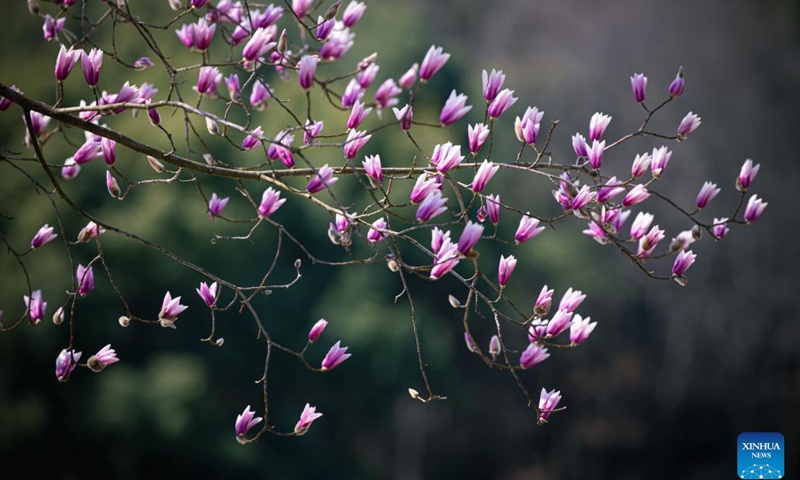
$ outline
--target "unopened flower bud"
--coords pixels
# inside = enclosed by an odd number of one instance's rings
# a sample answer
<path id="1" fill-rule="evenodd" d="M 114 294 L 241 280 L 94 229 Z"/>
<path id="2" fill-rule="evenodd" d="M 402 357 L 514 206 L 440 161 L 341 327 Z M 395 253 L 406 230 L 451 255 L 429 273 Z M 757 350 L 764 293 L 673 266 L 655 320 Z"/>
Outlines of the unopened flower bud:
<path id="1" fill-rule="evenodd" d="M 219 347 L 223 346 L 224 342 L 224 338 L 219 338 L 215 341 L 215 345 Z"/>
<path id="2" fill-rule="evenodd" d="M 28 0 L 27 3 L 28 9 L 31 14 L 35 16 L 39 14 L 40 13 L 40 9 L 39 4 L 37 0 Z"/>
<path id="3" fill-rule="evenodd" d="M 121 190 L 116 178 L 112 175 L 110 171 L 106 171 L 106 184 L 108 192 L 113 198 L 120 199 L 121 197 Z"/>
<path id="4" fill-rule="evenodd" d="M 374 63 L 378 56 L 377 52 L 375 52 L 370 55 L 366 57 L 359 62 L 358 67 L 359 71 L 362 71 L 369 67 L 370 65 Z"/>
<path id="5" fill-rule="evenodd" d="M 692 235 L 695 240 L 699 240 L 700 239 L 702 235 L 702 231 L 698 225 L 695 225 L 691 230 Z"/>
<path id="6" fill-rule="evenodd" d="M 160 173 L 164 172 L 165 168 L 163 164 L 159 161 L 153 157 L 148 155 L 147 160 L 150 165 L 152 169 L 158 173 Z"/>
<path id="7" fill-rule="evenodd" d="M 294 264 L 294 268 L 297 269 L 301 268 L 302 264 L 301 258 L 300 260 L 299 258 L 295 260 Z"/>
<path id="8" fill-rule="evenodd" d="M 118 320 L 120 326 L 124 327 L 128 327 L 130 324 L 130 319 L 126 316 L 120 316 Z"/>
<path id="9" fill-rule="evenodd" d="M 278 53 L 282 55 L 285 53 L 287 46 L 287 34 L 286 29 L 283 29 L 278 42 L 276 49 Z"/>
<path id="10" fill-rule="evenodd" d="M 393 272 L 396 272 L 400 270 L 399 264 L 396 260 L 396 259 L 390 256 L 387 256 L 386 260 L 388 269 Z"/>
<path id="11" fill-rule="evenodd" d="M 59 325 L 63 322 L 64 318 L 64 314 L 63 307 L 59 307 L 55 312 L 53 315 L 52 320 L 55 325 Z"/>
<path id="12" fill-rule="evenodd" d="M 448 299 L 448 300 L 451 306 L 455 309 L 461 308 L 461 305 L 459 301 L 455 296 L 449 294 Z"/>
<path id="13" fill-rule="evenodd" d="M 216 122 L 212 119 L 208 117 L 206 117 L 206 125 L 208 132 L 212 135 L 219 135 L 220 131 L 218 126 Z"/>
<path id="14" fill-rule="evenodd" d="M 172 10 L 177 11 L 181 10 L 183 9 L 183 5 L 181 0 L 169 0 L 169 5 Z"/>
<path id="15" fill-rule="evenodd" d="M 341 4 L 341 0 L 337 0 L 336 2 L 327 9 L 324 16 L 325 20 L 330 20 L 334 18 L 335 18 L 338 13 Z"/>
<path id="16" fill-rule="evenodd" d="M 209 153 L 205 153 L 204 155 L 203 153 L 203 158 L 207 165 L 212 166 L 216 166 L 218 163 L 216 159 Z"/>
<path id="17" fill-rule="evenodd" d="M 419 392 L 416 390 L 412 388 L 409 388 L 408 391 L 409 395 L 414 399 L 418 399 L 419 397 Z"/>

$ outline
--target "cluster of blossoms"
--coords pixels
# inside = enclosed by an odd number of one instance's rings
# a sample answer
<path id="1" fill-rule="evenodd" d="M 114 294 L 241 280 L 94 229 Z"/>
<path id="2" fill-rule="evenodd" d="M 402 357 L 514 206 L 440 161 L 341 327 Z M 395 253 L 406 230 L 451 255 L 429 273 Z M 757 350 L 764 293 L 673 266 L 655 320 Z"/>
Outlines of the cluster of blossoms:
<path id="1" fill-rule="evenodd" d="M 61 0 L 58 16 L 44 15 L 44 40 L 60 43 L 54 66 L 60 105 L 65 82 L 80 59 L 91 102 L 82 99 L 77 107 L 42 111 L 15 87 L 0 86 L 0 112 L 17 103 L 25 109 L 26 143 L 38 149 L 55 130 L 47 130 L 52 119 L 84 130 L 78 149 L 60 165 L 62 180 L 77 179 L 83 165 L 103 157 L 107 193 L 122 201 L 138 184 L 119 185 L 117 143 L 145 155 L 156 174 L 181 174 L 167 171 L 165 164 L 236 180 L 239 191 L 251 202 L 252 220 L 229 219 L 223 214 L 232 196 L 202 193 L 204 212 L 213 220 L 276 226 L 284 232 L 282 207 L 291 199 L 321 207 L 331 216 L 326 235 L 359 263 L 371 263 L 383 252 L 390 270 L 434 281 L 452 277 L 467 289 L 467 302 L 451 297 L 452 306 L 465 309 L 465 341 L 468 349 L 489 363 L 513 372 L 531 369 L 550 357 L 552 347 L 577 347 L 586 341 L 598 324 L 575 312 L 587 296 L 569 287 L 551 316 L 554 291 L 545 285 L 533 303 L 530 317 L 502 311 L 518 261 L 512 253 L 490 259 L 496 280 L 484 276 L 487 292 L 475 286 L 481 274 L 479 249 L 492 240 L 518 249 L 527 248 L 557 220 L 575 217 L 589 223 L 584 233 L 602 244 L 617 247 L 651 277 L 686 284 L 686 273 L 698 257 L 690 248 L 706 232 L 717 241 L 727 236 L 730 225 L 756 222 L 768 204 L 755 195 L 742 204 L 761 167 L 746 159 L 735 184 L 741 195 L 739 208 L 709 223 L 697 217 L 722 190 L 710 180 L 702 184 L 692 210 L 674 205 L 693 225 L 675 235 L 667 247 L 656 251 L 668 234 L 642 206 L 655 197 L 650 186 L 665 175 L 674 153 L 665 144 L 633 158 L 629 179 L 606 175 L 605 165 L 615 162 L 613 147 L 634 137 L 654 134 L 645 129 L 651 116 L 684 93 L 685 77 L 682 68 L 666 90 L 667 96 L 655 109 L 646 107 L 648 79 L 643 73 L 631 76 L 632 95 L 648 116 L 641 129 L 616 141 L 606 136 L 613 117 L 597 111 L 589 120 L 588 131 L 571 136 L 574 163 L 539 162 L 553 139 L 554 122 L 544 142 L 541 127 L 545 112 L 531 105 L 515 118 L 513 134 L 498 130 L 495 120 L 509 113 L 519 100 L 501 70 L 482 71 L 482 109 L 470 104 L 468 95 L 452 90 L 434 121 L 414 119 L 414 106 L 424 88 L 447 63 L 451 55 L 435 45 L 397 79 L 381 80 L 377 53 L 358 61 L 351 73 L 332 80 L 323 76 L 326 66 L 343 60 L 355 41 L 353 29 L 365 13 L 365 3 L 294 1 L 283 6 L 248 7 L 247 2 L 192 0 L 188 6 L 179 0 L 170 0 L 170 6 L 192 20 L 175 29 L 174 46 L 202 63 L 177 69 L 162 58 L 172 79 L 165 98 L 157 101 L 158 87 L 127 81 L 112 93 L 98 91 L 104 56 L 113 54 L 98 48 L 83 50 L 66 31 L 67 11 L 76 1 Z M 186 158 L 141 145 L 100 123 L 126 111 L 146 110 L 148 121 L 172 140 L 158 110 L 181 109 L 187 118 Z M 504 204 L 491 181 L 501 172 L 521 173 L 533 170 L 547 175 L 554 183 L 553 197 L 565 214 L 546 219 Z M 214 314 L 239 302 L 253 311 L 246 291 L 267 292 L 265 285 L 245 290 L 203 271 L 209 282 L 203 281 L 195 291 L 212 316 L 212 334 L 206 340 L 222 347 L 224 338 L 213 339 Z M 202 142 L 204 134 L 224 137 L 245 156 L 261 150 L 269 168 L 223 164 L 205 152 L 202 163 L 190 159 L 197 152 L 188 148 L 190 131 Z M 370 139 L 387 125 L 399 128 L 426 161 L 412 160 L 402 167 L 387 168 L 380 154 L 368 152 Z M 309 370 L 327 373 L 352 356 L 337 340 L 316 368 L 304 357 L 320 338 L 329 323 L 322 318 L 309 329 L 303 350 L 280 349 L 300 359 Z M 80 365 L 81 354 L 71 345 L 57 356 L 56 377 L 66 382 L 77 365 L 99 372 L 119 360 L 109 344 Z M 52 317 L 55 324 L 63 323 L 66 306 L 89 295 L 96 288 L 93 266 L 106 265 L 99 250 L 96 258 L 74 271 L 74 290 Z M 155 320 L 136 317 L 129 310 L 118 321 L 126 328 L 133 321 L 174 329 L 188 306 L 167 290 Z M 451 128 L 480 109 L 483 119 L 466 125 L 466 146 L 447 141 L 424 147 L 413 136 L 419 128 Z M 485 355 L 469 329 L 470 303 L 483 303 L 498 321 Z M 236 440 L 245 444 L 274 429 L 248 405 L 235 421 Z M 337 200 L 334 187 L 345 175 L 366 187 L 373 202 L 359 208 Z M 303 92 L 310 105 L 291 110 L 266 80 L 294 83 Z M 538 405 L 528 398 L 542 424 L 558 409 L 562 392 L 542 389 Z M 25 314 L 32 324 L 40 324 L 48 308 L 40 289 L 24 295 Z M 491 143 L 515 137 L 522 147 L 515 162 L 493 161 Z M 323 137 L 337 139 L 342 157 L 319 166 L 311 153 Z M 337 112 L 327 123 L 311 117 L 311 91 L 321 90 Z M 260 123 L 262 111 L 276 106 L 288 110 L 296 123 L 271 130 Z M 664 140 L 685 141 L 701 124 L 700 117 L 689 111 L 671 135 L 657 135 Z M 77 235 L 75 245 L 97 239 L 112 227 L 91 220 Z M 182 102 L 176 71 L 186 72 L 198 99 L 197 107 Z M 46 223 L 30 240 L 30 251 L 40 249 L 60 236 Z M 307 403 L 292 433 L 302 436 L 321 414 Z M 642 266 L 648 261 L 674 256 L 669 275 L 659 276 Z M 412 245 L 427 256 L 422 265 L 411 265 L 401 254 L 399 245 Z M 258 202 L 241 185 L 241 179 L 267 182 Z M 123 8 L 134 8 L 123 1 L 107 5 L 128 22 L 147 28 Z M 233 60 L 212 62 L 212 46 L 225 41 Z M 358 258 L 351 247 L 359 239 L 376 254 L 370 258 Z M 507 347 L 514 341 L 498 320 L 503 320 L 527 345 L 518 350 Z M 203 102 L 226 105 L 224 118 L 198 108 Z M 129 63 L 136 72 L 156 66 L 152 60 L 144 56 Z M 248 124 L 239 126 L 227 114 L 232 108 L 247 112 Z M 379 128 L 364 128 L 371 115 L 381 120 L 389 107 L 393 113 Z M 304 41 L 293 45 L 286 29 L 297 23 Z M 411 388 L 411 397 L 426 401 L 438 399 L 425 377 L 427 399 Z M 282 182 L 284 177 L 305 177 L 303 188 Z M 408 194 L 391 187 L 406 180 L 413 183 Z M 271 346 L 275 345 L 254 312 L 259 329 Z M 200 116 L 207 129 L 194 129 L 193 116 Z M 219 300 L 227 292 L 233 297 L 228 307 Z M 249 431 L 263 422 L 261 433 L 248 437 Z M 402 209 L 415 208 L 412 219 Z M 335 80 L 348 81 L 339 91 Z M 569 341 L 558 338 L 569 330 Z M 635 212 L 630 228 L 624 226 Z"/>

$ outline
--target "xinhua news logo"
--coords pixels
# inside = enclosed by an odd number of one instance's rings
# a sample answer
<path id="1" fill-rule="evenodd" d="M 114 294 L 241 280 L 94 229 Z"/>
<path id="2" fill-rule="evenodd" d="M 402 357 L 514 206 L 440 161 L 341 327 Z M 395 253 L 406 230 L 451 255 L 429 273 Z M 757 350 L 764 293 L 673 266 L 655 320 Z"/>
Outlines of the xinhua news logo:
<path id="1" fill-rule="evenodd" d="M 738 477 L 742 479 L 781 479 L 785 477 L 784 464 L 784 438 L 781 433 L 773 432 L 746 432 L 739 435 L 738 440 Z"/>

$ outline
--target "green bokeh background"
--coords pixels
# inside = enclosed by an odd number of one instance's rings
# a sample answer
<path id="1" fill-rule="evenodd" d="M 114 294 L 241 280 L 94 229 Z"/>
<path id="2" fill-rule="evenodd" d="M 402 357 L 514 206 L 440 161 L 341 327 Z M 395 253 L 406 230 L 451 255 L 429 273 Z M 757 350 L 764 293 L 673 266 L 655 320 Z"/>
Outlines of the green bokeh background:
<path id="1" fill-rule="evenodd" d="M 218 335 L 226 339 L 222 349 L 199 342 L 211 329 L 208 311 L 194 292 L 202 277 L 140 244 L 110 232 L 101 238 L 110 268 L 135 313 L 155 318 L 167 289 L 190 305 L 174 331 L 140 323 L 123 330 L 116 321 L 124 311 L 102 270 L 96 267 L 97 288 L 77 305 L 75 346 L 87 356 L 110 342 L 123 360 L 99 375 L 80 368 L 66 385 L 53 377 L 54 359 L 68 341 L 68 326 L 45 322 L 0 335 L 0 455 L 9 472 L 16 467 L 58 478 L 226 477 L 299 478 L 674 478 L 718 478 L 735 473 L 735 438 L 743 431 L 781 431 L 787 440 L 787 468 L 796 472 L 800 424 L 794 411 L 800 398 L 797 316 L 793 304 L 798 263 L 793 241 L 798 208 L 791 192 L 798 171 L 792 141 L 800 78 L 796 3 L 771 1 L 766 9 L 748 1 L 694 3 L 614 0 L 603 7 L 575 0 L 546 4 L 514 2 L 371 2 L 356 31 L 356 44 L 340 63 L 319 70 L 332 76 L 376 50 L 381 70 L 371 92 L 387 77 L 397 78 L 433 44 L 445 46 L 452 59 L 422 92 L 414 117 L 434 122 L 451 89 L 467 93 L 475 109 L 449 130 L 414 128 L 414 136 L 426 152 L 445 140 L 466 144 L 466 125 L 480 120 L 480 69 L 502 67 L 521 101 L 497 123 L 494 161 L 513 160 L 518 144 L 512 133 L 513 116 L 534 104 L 560 122 L 552 148 L 557 158 L 570 158 L 570 134 L 583 130 L 595 110 L 613 114 L 610 138 L 634 130 L 642 117 L 631 98 L 627 76 L 643 70 L 650 78 L 649 96 L 659 99 L 680 64 L 687 68 L 687 94 L 652 122 L 657 130 L 669 132 L 689 109 L 700 113 L 704 124 L 688 141 L 670 146 L 676 151 L 659 189 L 689 206 L 704 180 L 716 181 L 724 190 L 704 218 L 720 215 L 737 199 L 732 184 L 742 161 L 750 156 L 764 165 L 753 190 L 771 202 L 763 218 L 750 228 L 735 228 L 723 242 L 700 241 L 688 288 L 648 281 L 619 254 L 581 235 L 585 222 L 570 218 L 532 242 L 513 248 L 481 243 L 481 264 L 493 277 L 499 255 L 511 252 L 520 260 L 508 293 L 520 305 L 530 306 L 544 282 L 561 294 L 570 285 L 589 294 L 581 310 L 601 324 L 581 349 L 559 352 L 522 378 L 531 390 L 561 388 L 568 409 L 539 428 L 509 375 L 488 369 L 464 347 L 459 313 L 448 306 L 447 295 L 465 296 L 453 277 L 433 283 L 409 279 L 417 303 L 424 355 L 434 390 L 449 400 L 425 405 L 408 398 L 407 388 L 422 390 L 407 302 L 393 302 L 403 285 L 382 263 L 335 268 L 313 264 L 286 238 L 270 284 L 294 279 L 293 260 L 303 258 L 302 278 L 294 287 L 256 299 L 255 306 L 272 336 L 282 344 L 301 349 L 308 328 L 323 316 L 331 325 L 308 356 L 317 363 L 338 338 L 354 355 L 346 364 L 324 375 L 310 373 L 293 358 L 275 353 L 270 371 L 270 424 L 290 431 L 307 401 L 325 414 L 302 438 L 267 437 L 243 447 L 234 440 L 234 419 L 248 403 L 259 413 L 265 348 L 250 317 L 231 311 L 217 315 Z M 63 182 L 66 192 L 92 215 L 146 238 L 238 285 L 256 285 L 275 257 L 277 231 L 264 224 L 249 241 L 211 241 L 214 235 L 245 235 L 250 225 L 209 220 L 203 198 L 212 192 L 231 197 L 226 216 L 251 219 L 254 212 L 233 181 L 215 178 L 139 186 L 122 204 L 107 197 L 102 160 L 94 160 L 71 182 Z M 56 95 L 52 72 L 57 46 L 42 41 L 41 22 L 17 2 L 7 6 L 0 31 L 3 84 L 17 84 L 29 96 L 52 104 Z M 0 231 L 12 246 L 21 251 L 41 224 L 56 221 L 48 196 L 34 191 L 26 178 L 4 161 L 0 165 Z M 320 259 L 347 260 L 345 253 L 326 239 L 329 215 L 293 196 L 275 216 Z M 71 287 L 69 261 L 60 240 L 24 257 L 34 289 L 42 289 L 51 314 Z M 549 182 L 501 171 L 490 186 L 506 203 L 542 216 L 557 213 Z M 0 304 L 7 325 L 24 312 L 22 296 L 27 290 L 13 255 L 0 254 Z M 378 132 L 359 155 L 380 153 L 385 166 L 408 165 L 416 152 L 398 128 Z M 164 99 L 168 78 L 157 67 L 140 73 L 123 69 L 106 57 L 99 87 L 115 92 L 124 81 L 154 83 Z M 0 145 L 6 154 L 29 155 L 17 106 L 0 115 Z M 169 146 L 142 115 L 135 118 L 127 112 L 106 119 L 110 127 L 162 148 Z M 235 165 L 252 165 L 264 159 L 261 150 L 240 153 L 195 122 L 215 157 Z M 174 65 L 192 65 L 200 59 L 182 46 L 172 31 L 191 16 L 155 36 Z M 131 180 L 154 177 L 143 155 L 119 147 L 116 168 Z M 149 53 L 129 25 L 119 24 L 114 45 L 127 62 Z M 622 146 L 607 163 L 611 172 L 624 174 L 634 154 L 662 144 L 651 138 Z M 130 0 L 133 12 L 158 24 L 173 15 L 165 1 Z M 318 88 L 312 90 L 316 118 L 325 120 L 325 133 L 339 132 L 348 114 L 324 107 Z M 264 73 L 277 95 L 302 112 L 306 104 L 295 83 Z M 254 118 L 269 136 L 290 125 L 286 115 L 274 104 Z M 344 177 L 333 189 L 339 198 L 359 208 L 367 199 L 356 181 Z M 92 97 L 78 70 L 65 82 L 65 106 Z M 75 150 L 55 135 L 44 149 L 49 163 L 58 164 Z M 648 207 L 672 236 L 687 225 L 655 203 Z M 58 201 L 62 221 L 73 239 L 86 220 Z M 315 166 L 340 163 L 341 151 L 331 148 L 308 153 Z M 181 74 L 183 98 L 194 105 L 195 70 Z M 164 125 L 181 139 L 183 117 L 161 110 Z M 510 239 L 519 217 L 503 211 L 500 234 Z M 74 247 L 75 262 L 88 262 L 96 252 L 93 243 Z M 476 340 L 488 345 L 492 323 L 474 322 Z M 41 182 L 47 179 L 33 162 L 15 162 Z M 266 185 L 244 181 L 243 185 L 257 200 Z M 95 41 L 109 49 L 111 32 L 104 29 Z M 87 1 L 87 14 L 96 15 L 104 5 Z M 412 187 L 407 181 L 397 187 L 398 198 Z M 69 19 L 66 28 L 79 32 L 79 20 Z M 72 129 L 67 136 L 80 143 L 82 134 Z M 365 127 L 380 125 L 373 112 Z M 359 239 L 354 250 L 368 254 Z M 221 115 L 221 103 L 208 108 Z M 524 337 L 511 344 L 524 349 Z"/>

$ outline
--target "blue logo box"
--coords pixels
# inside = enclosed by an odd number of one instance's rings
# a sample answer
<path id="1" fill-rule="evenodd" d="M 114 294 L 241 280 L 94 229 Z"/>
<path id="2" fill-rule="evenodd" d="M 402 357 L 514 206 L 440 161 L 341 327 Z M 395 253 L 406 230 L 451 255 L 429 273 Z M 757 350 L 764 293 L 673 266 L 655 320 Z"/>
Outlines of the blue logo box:
<path id="1" fill-rule="evenodd" d="M 737 445 L 738 454 L 737 459 L 737 477 L 743 479 L 782 479 L 785 475 L 784 450 L 784 438 L 782 434 L 775 432 L 746 432 L 739 435 Z"/>

